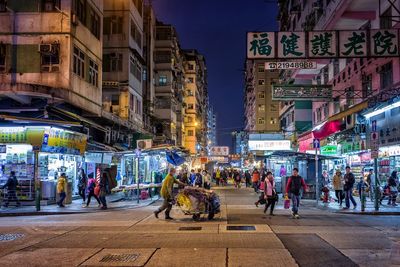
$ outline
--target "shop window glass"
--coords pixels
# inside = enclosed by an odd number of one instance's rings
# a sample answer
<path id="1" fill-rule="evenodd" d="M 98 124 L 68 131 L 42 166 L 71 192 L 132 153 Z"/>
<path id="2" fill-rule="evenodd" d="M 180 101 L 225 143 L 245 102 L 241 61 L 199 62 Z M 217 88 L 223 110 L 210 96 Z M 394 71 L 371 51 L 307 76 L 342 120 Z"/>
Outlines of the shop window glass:
<path id="1" fill-rule="evenodd" d="M 391 116 L 393 117 L 398 115 L 399 113 L 400 115 L 400 107 L 396 107 L 398 108 L 393 108 L 391 111 Z"/>

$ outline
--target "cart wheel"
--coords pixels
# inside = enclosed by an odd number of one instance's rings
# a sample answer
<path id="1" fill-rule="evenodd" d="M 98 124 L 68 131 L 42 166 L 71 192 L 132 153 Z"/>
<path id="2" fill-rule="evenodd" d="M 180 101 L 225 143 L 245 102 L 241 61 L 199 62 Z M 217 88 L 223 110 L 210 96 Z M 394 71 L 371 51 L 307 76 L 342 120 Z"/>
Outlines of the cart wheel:
<path id="1" fill-rule="evenodd" d="M 194 221 L 199 221 L 200 219 L 200 214 L 194 214 L 192 217 Z"/>
<path id="2" fill-rule="evenodd" d="M 214 212 L 210 212 L 208 215 L 208 220 L 213 220 L 214 216 L 215 216 Z"/>

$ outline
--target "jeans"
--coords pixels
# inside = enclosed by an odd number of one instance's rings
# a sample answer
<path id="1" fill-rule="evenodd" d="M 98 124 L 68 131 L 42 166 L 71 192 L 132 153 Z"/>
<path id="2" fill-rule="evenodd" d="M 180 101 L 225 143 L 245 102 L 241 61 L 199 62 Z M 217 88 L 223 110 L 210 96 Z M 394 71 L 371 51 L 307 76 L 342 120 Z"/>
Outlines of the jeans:
<path id="1" fill-rule="evenodd" d="M 103 208 L 107 208 L 106 198 L 105 193 L 102 197 L 102 194 L 100 194 L 99 199 L 103 207 Z"/>
<path id="2" fill-rule="evenodd" d="M 353 188 L 349 188 L 351 189 L 345 191 L 345 198 L 346 208 L 349 208 L 350 206 L 350 199 L 354 207 L 358 206 L 357 205 L 352 194 Z"/>
<path id="3" fill-rule="evenodd" d="M 255 192 L 258 192 L 258 182 L 253 182 L 253 187 Z"/>
<path id="4" fill-rule="evenodd" d="M 63 203 L 66 197 L 66 193 L 65 192 L 61 192 L 60 194 L 59 192 L 59 197 L 60 197 L 58 202 L 57 203 L 60 207 L 63 206 Z"/>
<path id="5" fill-rule="evenodd" d="M 167 198 L 163 200 L 163 203 L 157 211 L 157 213 L 159 213 L 165 210 L 165 214 L 166 218 L 170 217 L 170 212 L 172 208 L 172 199 L 168 198 Z"/>
<path id="6" fill-rule="evenodd" d="M 80 195 L 84 203 L 86 200 L 86 194 L 85 193 L 86 189 L 84 188 L 79 188 L 78 194 Z"/>
<path id="7" fill-rule="evenodd" d="M 87 198 L 87 205 L 88 207 L 91 201 L 91 197 L 93 196 L 97 201 L 99 205 L 100 204 L 100 200 L 99 199 L 94 193 L 94 191 L 90 191 Z"/>
<path id="8" fill-rule="evenodd" d="M 267 197 L 267 202 L 264 210 L 264 214 L 267 211 L 270 206 L 271 206 L 270 214 L 273 214 L 273 212 L 275 205 L 275 198 L 273 197 Z"/>
<path id="9" fill-rule="evenodd" d="M 341 206 L 343 201 L 342 197 L 342 194 L 343 190 L 335 190 L 335 195 L 338 200 L 338 201 Z"/>
<path id="10" fill-rule="evenodd" d="M 291 195 L 292 205 L 292 211 L 294 214 L 298 214 L 298 212 L 300 201 L 300 195 L 296 195 L 292 193 Z"/>

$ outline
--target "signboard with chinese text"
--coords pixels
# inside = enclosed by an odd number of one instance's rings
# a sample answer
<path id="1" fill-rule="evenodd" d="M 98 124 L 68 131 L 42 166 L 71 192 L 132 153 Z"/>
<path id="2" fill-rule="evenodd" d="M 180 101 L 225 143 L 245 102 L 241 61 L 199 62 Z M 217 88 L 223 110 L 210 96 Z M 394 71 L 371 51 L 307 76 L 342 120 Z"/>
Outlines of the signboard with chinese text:
<path id="1" fill-rule="evenodd" d="M 228 156 L 229 154 L 229 147 L 227 146 L 214 146 L 210 148 L 210 155 L 215 156 Z"/>
<path id="2" fill-rule="evenodd" d="M 18 127 L 1 127 L 0 130 L 0 143 L 7 144 L 30 144 L 33 146 L 41 146 L 43 138 L 44 130 L 44 128 L 40 128 Z"/>
<path id="3" fill-rule="evenodd" d="M 332 85 L 272 85 L 272 100 L 286 100 L 291 99 L 312 100 L 331 101 L 332 99 Z"/>
<path id="4" fill-rule="evenodd" d="M 336 145 L 325 145 L 327 146 L 322 146 L 321 149 L 321 154 L 324 155 L 337 155 L 338 151 L 338 149 Z"/>
<path id="5" fill-rule="evenodd" d="M 266 62 L 265 64 L 265 68 L 266 70 L 283 69 L 317 69 L 317 62 L 315 61 L 292 61 L 290 62 L 286 61 L 284 62 Z"/>
<path id="6" fill-rule="evenodd" d="M 252 151 L 258 151 L 256 150 L 264 151 L 268 151 L 291 150 L 291 141 L 287 140 L 249 140 L 249 150 Z"/>
<path id="7" fill-rule="evenodd" d="M 284 59 L 319 58 L 342 58 L 365 57 L 399 57 L 399 29 L 374 29 L 372 30 L 355 30 L 323 31 L 297 32 L 247 32 L 247 59 Z"/>
<path id="8" fill-rule="evenodd" d="M 87 137 L 86 135 L 61 129 L 55 128 L 45 129 L 41 151 L 45 152 L 56 153 L 70 154 L 79 155 L 83 155 L 86 149 Z"/>

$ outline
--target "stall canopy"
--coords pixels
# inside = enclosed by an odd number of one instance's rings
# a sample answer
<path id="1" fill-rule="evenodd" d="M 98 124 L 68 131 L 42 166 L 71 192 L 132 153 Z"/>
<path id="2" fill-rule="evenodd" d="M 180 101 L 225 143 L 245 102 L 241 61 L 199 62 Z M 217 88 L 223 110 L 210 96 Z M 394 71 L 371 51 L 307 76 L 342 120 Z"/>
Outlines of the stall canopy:
<path id="1" fill-rule="evenodd" d="M 313 135 L 314 138 L 319 139 L 323 139 L 341 130 L 341 120 L 337 120 L 333 121 L 328 121 L 326 122 L 320 127 L 319 128 L 312 131 Z"/>

